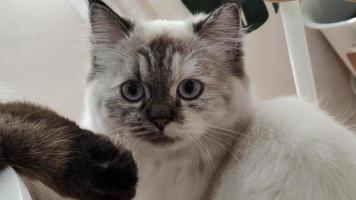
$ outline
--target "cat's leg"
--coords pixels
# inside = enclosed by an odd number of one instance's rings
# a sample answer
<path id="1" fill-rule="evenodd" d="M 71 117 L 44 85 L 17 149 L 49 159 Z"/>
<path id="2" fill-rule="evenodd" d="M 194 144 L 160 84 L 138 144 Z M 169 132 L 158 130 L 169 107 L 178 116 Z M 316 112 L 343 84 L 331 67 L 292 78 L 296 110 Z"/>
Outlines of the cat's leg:
<path id="1" fill-rule="evenodd" d="M 225 174 L 222 185 L 216 200 L 236 200 L 241 199 L 250 200 L 356 200 L 356 138 L 353 132 L 349 130 L 322 111 L 313 106 L 292 98 L 281 98 L 263 103 L 257 107 L 255 119 L 249 133 L 244 139 L 244 145 L 240 146 L 241 154 L 241 160 Z"/>
<path id="2" fill-rule="evenodd" d="M 9 103 L 7 104 L 0 104 L 0 144 L 1 150 L 0 161 L 2 165 L 10 165 L 20 174 L 27 177 L 39 180 L 61 195 L 79 199 L 83 199 L 87 200 L 94 199 L 131 199 L 135 194 L 135 187 L 137 180 L 136 166 L 130 153 L 123 149 L 116 146 L 107 138 L 102 135 L 97 135 L 87 130 L 82 129 L 73 122 L 60 116 L 52 111 L 45 108 L 24 103 Z"/>

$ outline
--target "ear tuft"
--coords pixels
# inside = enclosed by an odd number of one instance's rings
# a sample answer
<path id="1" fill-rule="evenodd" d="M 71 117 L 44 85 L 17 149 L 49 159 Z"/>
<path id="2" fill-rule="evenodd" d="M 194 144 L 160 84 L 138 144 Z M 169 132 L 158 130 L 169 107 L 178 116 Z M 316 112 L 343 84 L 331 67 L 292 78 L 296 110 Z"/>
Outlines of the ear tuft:
<path id="1" fill-rule="evenodd" d="M 128 36 L 133 29 L 135 25 L 130 21 L 121 17 L 114 12 L 111 8 L 102 2 L 98 0 L 89 0 L 90 20 L 91 24 L 92 32 L 94 36 L 94 40 L 93 43 L 115 43 L 123 39 Z"/>

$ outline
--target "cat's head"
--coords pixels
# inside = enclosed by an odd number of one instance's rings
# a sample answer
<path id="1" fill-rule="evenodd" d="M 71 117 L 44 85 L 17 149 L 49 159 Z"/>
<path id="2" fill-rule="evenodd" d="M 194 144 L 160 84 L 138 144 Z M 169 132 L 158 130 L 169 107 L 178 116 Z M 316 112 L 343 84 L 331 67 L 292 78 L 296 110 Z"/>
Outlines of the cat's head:
<path id="1" fill-rule="evenodd" d="M 167 21 L 161 20 L 141 22 L 136 22 L 126 19 L 114 13 L 106 4 L 93 0 L 90 4 L 90 16 L 92 31 L 92 67 L 88 79 L 87 104 L 87 113 L 95 128 L 102 127 L 102 131 L 122 136 L 122 140 L 129 148 L 133 143 L 138 148 L 142 146 L 163 149 L 179 149 L 186 145 L 193 144 L 196 139 L 202 137 L 209 132 L 217 135 L 224 129 L 234 129 L 239 125 L 247 122 L 250 117 L 250 103 L 247 78 L 243 66 L 242 37 L 240 13 L 238 5 L 234 4 L 226 4 L 208 15 L 199 15 L 185 21 Z"/>

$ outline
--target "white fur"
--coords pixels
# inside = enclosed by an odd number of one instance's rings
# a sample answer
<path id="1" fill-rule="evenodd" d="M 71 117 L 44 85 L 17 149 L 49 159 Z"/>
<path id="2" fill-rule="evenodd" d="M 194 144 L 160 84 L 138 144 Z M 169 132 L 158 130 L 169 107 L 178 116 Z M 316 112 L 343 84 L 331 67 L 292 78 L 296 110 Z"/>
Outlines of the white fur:
<path id="1" fill-rule="evenodd" d="M 321 110 L 293 98 L 280 98 L 257 105 L 255 112 L 255 118 L 250 131 L 243 141 L 244 145 L 240 147 L 242 152 L 240 161 L 235 163 L 225 174 L 221 184 L 215 196 L 215 200 L 332 200 L 356 200 L 356 139 L 354 133 L 347 129 Z"/>

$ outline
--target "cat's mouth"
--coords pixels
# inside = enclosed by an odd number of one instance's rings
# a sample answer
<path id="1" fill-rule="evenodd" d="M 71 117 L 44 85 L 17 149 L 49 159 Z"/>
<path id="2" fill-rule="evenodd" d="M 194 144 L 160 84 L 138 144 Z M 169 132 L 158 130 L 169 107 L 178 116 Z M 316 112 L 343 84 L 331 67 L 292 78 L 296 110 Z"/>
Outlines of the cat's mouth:
<path id="1" fill-rule="evenodd" d="M 149 134 L 147 134 L 136 136 L 143 140 L 152 144 L 157 145 L 163 146 L 164 145 L 171 145 L 175 143 L 179 140 L 179 138 L 175 138 L 171 137 L 168 136 L 163 133 L 159 132 L 155 133 Z"/>

